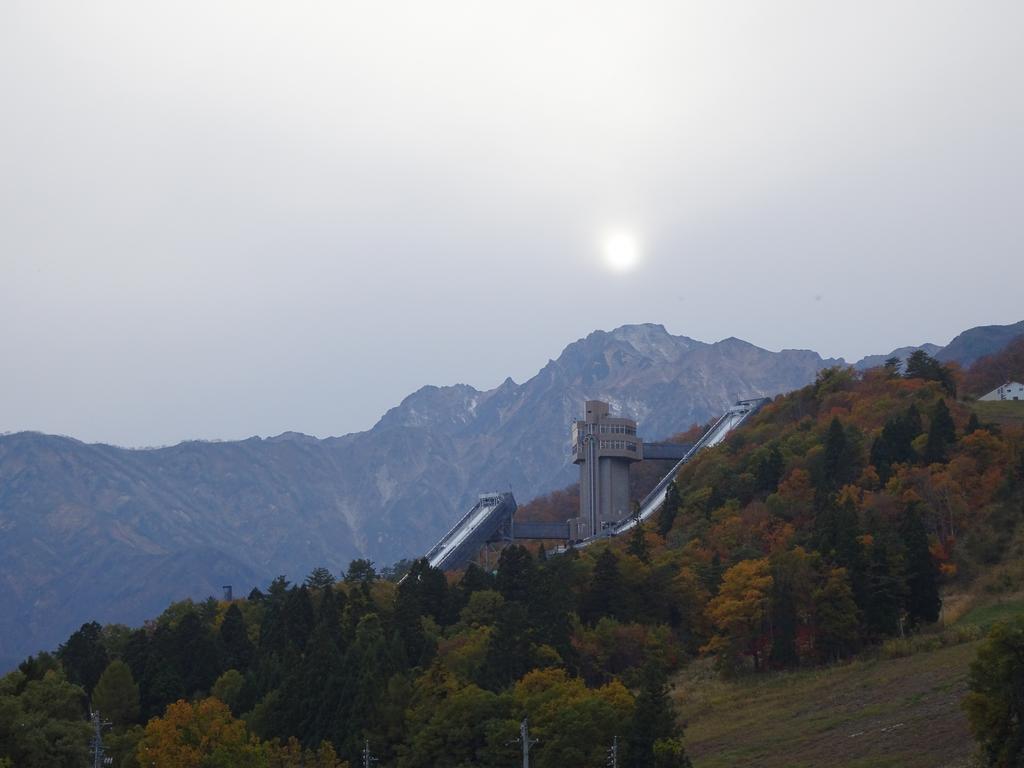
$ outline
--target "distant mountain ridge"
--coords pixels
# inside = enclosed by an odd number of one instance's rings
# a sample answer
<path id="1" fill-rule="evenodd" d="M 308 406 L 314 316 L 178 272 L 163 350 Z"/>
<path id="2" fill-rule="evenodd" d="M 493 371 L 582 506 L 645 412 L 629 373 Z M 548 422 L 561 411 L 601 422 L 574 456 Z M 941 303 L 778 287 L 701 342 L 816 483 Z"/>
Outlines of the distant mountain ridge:
<path id="1" fill-rule="evenodd" d="M 980 326 L 969 329 L 959 334 L 945 347 L 930 343 L 913 346 L 900 347 L 887 354 L 869 355 L 853 364 L 856 369 L 863 370 L 882 365 L 889 357 L 897 357 L 903 361 L 915 351 L 922 350 L 944 362 L 957 362 L 962 368 L 967 368 L 980 358 L 1000 351 L 1015 339 L 1024 335 L 1024 320 L 1014 324 Z"/>
<path id="2" fill-rule="evenodd" d="M 464 384 L 422 387 L 384 414 L 371 430 L 323 440 L 289 431 L 275 437 L 219 442 L 187 442 L 167 448 L 132 450 L 33 433 L 0 436 L 0 618 L 0 669 L 39 649 L 52 647 L 85 620 L 137 622 L 160 612 L 171 599 L 219 594 L 222 584 L 241 590 L 283 573 L 297 581 L 319 564 L 339 573 L 354 556 L 386 563 L 425 552 L 481 491 L 512 489 L 521 501 L 569 484 L 576 476 L 569 460 L 569 424 L 579 415 L 584 399 L 606 399 L 614 410 L 637 419 L 645 439 L 660 439 L 711 419 L 739 397 L 771 396 L 807 385 L 822 368 L 844 363 L 806 350 L 767 351 L 733 337 L 712 344 L 669 334 L 662 325 L 642 324 L 595 332 L 571 344 L 523 385 L 509 379 L 485 392 Z"/>

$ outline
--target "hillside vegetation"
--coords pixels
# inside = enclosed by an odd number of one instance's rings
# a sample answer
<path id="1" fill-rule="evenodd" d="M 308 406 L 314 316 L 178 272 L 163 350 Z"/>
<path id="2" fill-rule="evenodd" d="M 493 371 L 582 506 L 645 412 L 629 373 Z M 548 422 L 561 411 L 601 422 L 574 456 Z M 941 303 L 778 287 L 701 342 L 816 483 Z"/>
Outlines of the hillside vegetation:
<path id="1" fill-rule="evenodd" d="M 464 574 L 441 574 L 419 560 L 401 583 L 381 579 L 367 560 L 353 561 L 340 584 L 323 568 L 296 586 L 283 577 L 241 601 L 176 604 L 141 629 L 86 624 L 52 655 L 30 659 L 0 687 L 0 752 L 20 766 L 79 764 L 35 756 L 4 718 L 36 711 L 41 690 L 77 689 L 124 712 L 115 737 L 124 760 L 169 766 L 192 742 L 180 734 L 206 732 L 203 749 L 246 756 L 247 765 L 289 765 L 287 755 L 332 766 L 357 760 L 368 739 L 382 766 L 412 768 L 516 765 L 519 723 L 529 717 L 537 768 L 603 765 L 616 736 L 627 768 L 681 768 L 691 764 L 670 697 L 668 675 L 681 673 L 674 694 L 690 727 L 689 746 L 698 766 L 815 763 L 841 738 L 847 765 L 886 765 L 876 747 L 913 722 L 953 720 L 976 633 L 941 624 L 1010 603 L 1024 586 L 1024 435 L 1019 428 L 984 424 L 954 398 L 958 374 L 922 352 L 912 355 L 903 374 L 895 363 L 860 375 L 844 368 L 824 371 L 814 384 L 771 403 L 747 426 L 682 469 L 658 518 L 626 536 L 553 558 L 518 547 L 505 548 L 493 575 L 471 566 Z M 928 765 L 924 747 L 909 745 L 903 762 L 889 764 Z M 958 719 L 951 737 L 966 744 L 963 721 Z M 944 611 L 941 594 L 956 595 Z"/>

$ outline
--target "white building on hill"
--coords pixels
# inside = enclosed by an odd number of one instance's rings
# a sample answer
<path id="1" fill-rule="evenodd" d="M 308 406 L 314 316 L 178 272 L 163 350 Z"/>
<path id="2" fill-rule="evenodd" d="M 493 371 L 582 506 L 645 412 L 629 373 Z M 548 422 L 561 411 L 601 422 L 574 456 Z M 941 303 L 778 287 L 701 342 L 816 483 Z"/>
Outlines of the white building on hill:
<path id="1" fill-rule="evenodd" d="M 1024 401 L 1024 384 L 1017 382 L 1008 382 L 978 399 L 982 401 L 986 401 L 1003 400 L 1003 401 L 1016 400 Z"/>

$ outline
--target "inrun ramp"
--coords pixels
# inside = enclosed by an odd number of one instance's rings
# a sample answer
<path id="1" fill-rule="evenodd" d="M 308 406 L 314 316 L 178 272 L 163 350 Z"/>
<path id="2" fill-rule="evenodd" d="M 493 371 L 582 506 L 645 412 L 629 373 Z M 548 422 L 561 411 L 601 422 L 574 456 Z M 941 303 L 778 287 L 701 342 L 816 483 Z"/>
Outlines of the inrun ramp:
<path id="1" fill-rule="evenodd" d="M 687 452 L 659 482 L 651 492 L 641 501 L 637 515 L 621 523 L 612 530 L 611 536 L 630 530 L 639 522 L 643 522 L 653 515 L 661 506 L 666 498 L 668 486 L 674 479 L 683 466 L 691 460 L 700 450 L 718 445 L 733 431 L 770 401 L 767 397 L 739 401 L 726 412 Z M 600 537 L 593 537 L 588 543 Z"/>
<path id="2" fill-rule="evenodd" d="M 457 569 L 467 564 L 497 531 L 504 525 L 511 526 L 512 517 L 518 507 L 511 492 L 480 494 L 477 501 L 465 516 L 427 553 L 426 557 L 431 567 L 447 570 Z"/>

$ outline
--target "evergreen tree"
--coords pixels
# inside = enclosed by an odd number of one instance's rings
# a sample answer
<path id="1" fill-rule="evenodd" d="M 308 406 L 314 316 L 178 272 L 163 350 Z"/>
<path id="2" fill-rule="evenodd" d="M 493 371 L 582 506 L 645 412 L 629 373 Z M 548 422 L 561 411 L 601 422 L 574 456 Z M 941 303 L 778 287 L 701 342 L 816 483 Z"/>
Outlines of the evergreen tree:
<path id="1" fill-rule="evenodd" d="M 906 552 L 907 601 L 906 608 L 909 620 L 912 626 L 922 621 L 932 623 L 938 620 L 941 606 L 938 584 L 938 572 L 930 551 L 925 526 L 914 503 L 907 510 L 901 525 L 900 532 Z"/>
<path id="2" fill-rule="evenodd" d="M 670 481 L 667 487 L 665 499 L 658 513 L 658 532 L 663 538 L 666 537 L 672 528 L 682 502 L 678 488 L 675 481 Z"/>
<path id="3" fill-rule="evenodd" d="M 285 625 L 288 642 L 291 648 L 300 652 L 305 648 L 306 643 L 315 623 L 315 613 L 308 588 L 304 585 L 290 590 L 284 602 L 282 613 L 282 620 Z"/>
<path id="4" fill-rule="evenodd" d="M 849 475 L 849 468 L 848 445 L 845 431 L 839 419 L 834 417 L 831 422 L 825 440 L 822 474 L 818 484 L 818 488 L 833 490 L 839 489 Z"/>
<path id="5" fill-rule="evenodd" d="M 889 378 L 894 378 L 898 376 L 903 366 L 903 360 L 895 355 L 886 359 L 884 362 L 883 368 Z"/>
<path id="6" fill-rule="evenodd" d="M 168 704 L 186 696 L 184 680 L 178 666 L 178 655 L 175 634 L 169 626 L 161 625 L 154 630 L 147 649 L 145 671 L 139 679 L 142 715 L 144 720 L 160 715 Z"/>
<path id="7" fill-rule="evenodd" d="M 645 563 L 650 563 L 650 553 L 643 525 L 638 519 L 633 528 L 627 548 L 627 552 Z"/>
<path id="8" fill-rule="evenodd" d="M 939 382 L 948 393 L 955 396 L 956 392 L 955 381 L 951 370 L 935 358 L 922 350 L 917 350 L 907 358 L 904 376 L 909 379 L 920 379 Z"/>
<path id="9" fill-rule="evenodd" d="M 828 573 L 824 584 L 813 593 L 813 599 L 816 636 L 815 649 L 821 661 L 835 661 L 844 658 L 856 650 L 858 638 L 859 613 L 846 569 L 842 568 L 832 568 Z"/>
<path id="10" fill-rule="evenodd" d="M 976 413 L 971 411 L 964 433 L 964 436 L 970 435 L 981 428 L 980 422 Z"/>
<path id="11" fill-rule="evenodd" d="M 228 608 L 219 630 L 219 643 L 221 655 L 221 669 L 234 669 L 243 673 L 248 670 L 253 661 L 255 650 L 249 637 L 242 612 L 237 605 L 233 604 Z"/>
<path id="12" fill-rule="evenodd" d="M 90 622 L 83 625 L 68 638 L 67 642 L 59 647 L 57 654 L 64 668 L 68 681 L 73 684 L 82 686 L 86 693 L 91 695 L 92 691 L 109 662 L 107 652 L 102 641 L 102 627 L 96 622 Z"/>
<path id="13" fill-rule="evenodd" d="M 376 721 L 377 709 L 388 680 L 395 669 L 380 619 L 376 614 L 370 613 L 361 619 L 356 629 L 353 641 L 346 654 L 344 664 L 345 676 L 340 688 L 339 705 L 332 720 L 334 735 L 331 740 L 343 753 L 354 757 L 361 747 L 362 734 Z"/>
<path id="14" fill-rule="evenodd" d="M 914 461 L 916 457 L 912 442 L 922 431 L 921 416 L 913 403 L 905 412 L 889 419 L 884 426 L 880 435 L 872 444 L 870 459 L 876 470 L 883 484 L 889 480 L 894 465 Z"/>
<path id="15" fill-rule="evenodd" d="M 466 569 L 461 579 L 450 592 L 450 601 L 451 615 L 455 618 L 468 604 L 471 595 L 475 592 L 495 589 L 494 577 L 472 562 Z"/>
<path id="16" fill-rule="evenodd" d="M 792 667 L 799 663 L 799 658 L 796 641 L 799 622 L 797 599 L 797 591 L 802 586 L 800 578 L 803 559 L 796 553 L 790 551 L 774 555 L 771 562 L 772 585 L 770 590 L 769 613 L 772 643 L 769 654 L 769 660 L 775 667 Z"/>
<path id="17" fill-rule="evenodd" d="M 394 622 L 404 647 L 405 656 L 412 665 L 429 664 L 429 652 L 422 624 L 423 617 L 431 617 L 440 624 L 446 623 L 449 606 L 447 582 L 442 571 L 430 566 L 425 557 L 415 562 L 406 577 L 398 586 Z"/>
<path id="18" fill-rule="evenodd" d="M 372 561 L 365 559 L 356 559 L 351 561 L 348 569 L 343 579 L 347 584 L 359 586 L 368 597 L 371 585 L 377 580 L 377 575 Z"/>
<path id="19" fill-rule="evenodd" d="M 776 492 L 784 473 L 785 467 L 783 456 L 777 444 L 773 444 L 768 450 L 759 454 L 755 462 L 754 470 L 756 491 L 768 495 Z"/>
<path id="20" fill-rule="evenodd" d="M 481 674 L 480 686 L 493 691 L 500 691 L 521 677 L 534 666 L 534 634 L 531 628 L 526 608 L 521 602 L 511 601 L 504 604 L 500 611 L 498 620 L 491 636 Z"/>
<path id="21" fill-rule="evenodd" d="M 115 659 L 107 667 L 101 676 L 93 692 L 91 699 L 92 708 L 99 711 L 104 718 L 109 720 L 116 726 L 125 726 L 137 721 L 140 705 L 139 688 L 133 679 L 129 666 L 122 661 Z"/>
<path id="22" fill-rule="evenodd" d="M 867 553 L 867 599 L 864 608 L 864 616 L 868 629 L 877 635 L 896 635 L 901 629 L 902 614 L 907 593 L 905 560 L 902 544 L 883 522 L 877 521 L 868 528 L 874 531 L 873 539 Z"/>
<path id="23" fill-rule="evenodd" d="M 535 573 L 535 564 L 528 550 L 524 546 L 512 545 L 502 550 L 499 560 L 495 584 L 497 589 L 507 601 L 528 602 L 532 592 Z"/>
<path id="24" fill-rule="evenodd" d="M 618 566 L 618 558 L 610 548 L 605 548 L 598 556 L 589 588 L 584 594 L 581 615 L 587 623 L 595 623 L 602 617 L 624 618 L 625 599 L 624 590 Z"/>
<path id="25" fill-rule="evenodd" d="M 122 658 L 128 665 L 134 680 L 138 681 L 140 685 L 145 674 L 149 651 L 149 634 L 143 629 L 139 629 L 132 632 L 125 647 Z"/>
<path id="26" fill-rule="evenodd" d="M 37 680 L 41 680 L 47 671 L 62 669 L 59 661 L 50 653 L 43 651 L 36 655 L 30 656 L 18 665 L 18 669 L 25 677 L 26 682 Z"/>
<path id="27" fill-rule="evenodd" d="M 536 643 L 551 645 L 567 663 L 573 656 L 574 652 L 571 641 L 570 614 L 575 610 L 575 596 L 571 588 L 573 564 L 569 558 L 559 557 L 543 563 L 536 575 L 535 597 L 531 600 L 528 609 L 531 626 L 536 635 Z"/>
<path id="28" fill-rule="evenodd" d="M 189 611 L 180 620 L 173 634 L 175 666 L 180 676 L 186 694 L 191 695 L 201 692 L 207 692 L 219 675 L 218 650 L 211 631 L 201 620 L 196 611 Z"/>
<path id="29" fill-rule="evenodd" d="M 343 616 L 346 600 L 344 592 L 333 588 L 323 590 L 317 611 L 316 626 L 324 626 L 328 633 L 338 646 L 342 647 L 343 631 Z"/>
<path id="30" fill-rule="evenodd" d="M 956 441 L 956 432 L 954 423 L 944 399 L 939 399 L 932 412 L 927 442 L 923 458 L 926 463 L 946 462 L 948 446 Z"/>
<path id="31" fill-rule="evenodd" d="M 335 578 L 326 567 L 315 567 L 307 577 L 304 585 L 313 590 L 322 590 L 332 586 L 335 582 Z"/>
<path id="32" fill-rule="evenodd" d="M 658 742 L 681 739 L 681 732 L 670 700 L 666 671 L 657 661 L 647 661 L 641 672 L 640 690 L 636 699 L 630 733 L 626 745 L 624 765 L 628 768 L 650 768 L 656 764 L 655 747 Z M 675 764 L 687 766 L 688 761 Z M 663 754 L 662 766 L 667 756 Z M 685 761 L 685 753 L 680 757 Z M 662 747 L 662 752 L 669 751 Z"/>

